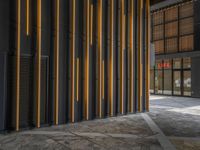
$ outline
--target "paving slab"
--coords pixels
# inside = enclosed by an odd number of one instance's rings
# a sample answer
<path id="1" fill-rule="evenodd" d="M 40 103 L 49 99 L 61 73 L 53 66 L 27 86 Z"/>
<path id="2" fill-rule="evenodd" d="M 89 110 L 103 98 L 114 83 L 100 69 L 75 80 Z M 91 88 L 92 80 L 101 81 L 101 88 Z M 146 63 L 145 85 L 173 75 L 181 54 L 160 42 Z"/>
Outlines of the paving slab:
<path id="1" fill-rule="evenodd" d="M 143 114 L 142 113 L 102 119 L 97 119 L 90 121 L 85 121 L 77 123 L 55 126 L 10 133 L 4 135 L 0 135 L 0 150 L 40 150 L 46 149 L 51 150 L 117 150 L 172 150 L 165 144 L 168 143 L 175 149 L 180 150 L 200 150 L 200 118 L 199 111 L 200 101 L 199 99 L 183 98 L 171 97 L 151 96 L 150 107 L 150 112 Z"/>

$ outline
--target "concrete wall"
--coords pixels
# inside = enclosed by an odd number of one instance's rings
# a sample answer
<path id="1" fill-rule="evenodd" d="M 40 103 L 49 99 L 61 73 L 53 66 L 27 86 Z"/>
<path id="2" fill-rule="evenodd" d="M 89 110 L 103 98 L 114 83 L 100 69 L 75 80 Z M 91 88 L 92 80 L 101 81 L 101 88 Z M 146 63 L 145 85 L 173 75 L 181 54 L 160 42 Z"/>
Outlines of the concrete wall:
<path id="1" fill-rule="evenodd" d="M 191 76 L 192 80 L 192 97 L 200 97 L 200 71 L 199 67 L 200 63 L 200 57 L 193 57 L 192 60 L 192 66 L 191 70 L 192 78 Z"/>

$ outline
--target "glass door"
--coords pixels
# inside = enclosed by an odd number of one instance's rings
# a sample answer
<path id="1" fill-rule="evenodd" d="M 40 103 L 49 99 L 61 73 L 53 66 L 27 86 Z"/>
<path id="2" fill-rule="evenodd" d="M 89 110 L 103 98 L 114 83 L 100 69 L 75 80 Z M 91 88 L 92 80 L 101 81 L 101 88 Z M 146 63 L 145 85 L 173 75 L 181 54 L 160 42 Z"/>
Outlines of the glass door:
<path id="1" fill-rule="evenodd" d="M 173 74 L 173 94 L 176 95 L 181 95 L 181 71 L 174 71 Z"/>
<path id="2" fill-rule="evenodd" d="M 187 70 L 185 71 L 183 71 L 183 79 L 184 77 L 183 82 L 183 92 L 184 96 L 191 96 L 191 71 Z"/>

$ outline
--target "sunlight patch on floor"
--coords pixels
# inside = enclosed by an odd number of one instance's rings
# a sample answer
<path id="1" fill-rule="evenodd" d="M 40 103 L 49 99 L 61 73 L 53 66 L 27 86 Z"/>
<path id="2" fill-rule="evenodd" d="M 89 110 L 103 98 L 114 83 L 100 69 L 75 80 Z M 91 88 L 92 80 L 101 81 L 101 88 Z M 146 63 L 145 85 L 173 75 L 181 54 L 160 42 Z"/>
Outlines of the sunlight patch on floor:
<path id="1" fill-rule="evenodd" d="M 183 114 L 187 114 L 196 115 L 200 116 L 200 106 L 194 106 L 192 107 L 178 108 L 176 108 L 168 110 L 168 111 L 182 113 Z"/>

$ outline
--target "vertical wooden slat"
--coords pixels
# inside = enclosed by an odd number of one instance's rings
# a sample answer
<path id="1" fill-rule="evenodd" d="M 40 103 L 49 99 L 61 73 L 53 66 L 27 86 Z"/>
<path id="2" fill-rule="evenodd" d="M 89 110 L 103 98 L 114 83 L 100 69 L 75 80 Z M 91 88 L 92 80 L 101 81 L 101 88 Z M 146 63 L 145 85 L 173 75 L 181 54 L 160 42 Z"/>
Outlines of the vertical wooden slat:
<path id="1" fill-rule="evenodd" d="M 130 101 L 129 99 L 130 105 L 130 112 L 133 113 L 133 107 L 134 103 L 133 105 L 134 97 L 133 93 L 134 87 L 134 83 L 133 78 L 134 80 L 134 71 L 133 66 L 134 68 L 133 64 L 134 66 L 134 54 L 133 39 L 133 28 L 134 20 L 133 22 L 134 8 L 134 2 L 131 0 L 130 3 Z"/>
<path id="2" fill-rule="evenodd" d="M 26 0 L 26 35 L 29 36 L 29 25 L 30 17 L 29 19 L 30 15 L 30 0 Z"/>
<path id="3" fill-rule="evenodd" d="M 147 51 L 146 56 L 146 111 L 149 111 L 149 98 L 150 82 L 150 0 L 146 0 L 146 15 L 147 19 L 146 24 L 146 41 L 147 49 L 146 53 Z"/>
<path id="4" fill-rule="evenodd" d="M 106 98 L 105 97 L 105 90 L 104 92 L 105 87 L 104 85 L 105 83 L 104 84 L 105 80 L 104 77 L 105 79 L 105 73 L 104 72 L 105 68 L 104 64 L 104 60 L 102 60 L 102 99 Z"/>
<path id="5" fill-rule="evenodd" d="M 92 47 L 93 41 L 93 4 L 90 4 L 90 44 Z"/>
<path id="6" fill-rule="evenodd" d="M 76 81 L 77 79 L 76 84 L 77 82 L 76 89 L 76 100 L 79 101 L 79 58 L 77 58 L 77 68 L 76 75 L 77 73 L 77 78 Z"/>
<path id="7" fill-rule="evenodd" d="M 60 41 L 59 35 L 60 29 L 59 29 L 60 13 L 59 7 L 60 3 L 60 0 L 56 0 L 56 46 L 54 62 L 55 64 L 55 118 L 54 122 L 55 120 L 55 125 L 58 125 L 58 117 L 59 117 L 58 113 L 59 105 L 58 107 L 59 99 L 59 39 Z"/>
<path id="8" fill-rule="evenodd" d="M 98 57 L 99 61 L 98 60 L 99 68 L 99 78 L 98 82 L 99 80 L 98 86 L 99 86 L 98 90 L 99 90 L 98 94 L 99 108 L 99 116 L 101 119 L 102 115 L 102 0 L 98 0 L 98 47 L 99 59 Z"/>
<path id="9" fill-rule="evenodd" d="M 19 109 L 20 97 L 20 59 L 21 43 L 21 0 L 18 0 L 17 3 L 17 45 L 16 60 L 16 131 L 19 131 L 19 111 L 20 107 Z"/>
<path id="10" fill-rule="evenodd" d="M 138 111 L 141 112 L 142 110 L 142 14 L 143 0 L 139 0 L 138 13 Z"/>
<path id="11" fill-rule="evenodd" d="M 121 23 L 120 22 L 121 26 L 121 32 L 120 30 L 121 34 L 120 32 L 121 36 L 120 34 L 121 38 L 121 56 L 120 54 L 121 60 L 121 80 L 119 81 L 121 81 L 120 85 L 121 83 L 120 90 L 121 99 L 120 104 L 121 108 L 120 111 L 121 109 L 121 114 L 124 114 L 124 58 L 125 42 L 125 17 L 124 4 L 124 0 L 121 0 L 121 21 L 120 19 Z"/>
<path id="12" fill-rule="evenodd" d="M 84 101 L 85 111 L 85 119 L 88 120 L 89 120 L 89 65 L 90 61 L 89 58 L 90 42 L 90 0 L 87 0 L 86 3 L 86 71 L 85 78 L 86 76 L 85 83 L 85 93 L 84 91 L 85 95 Z"/>
<path id="13" fill-rule="evenodd" d="M 37 63 L 36 61 L 37 65 L 36 68 L 37 68 L 36 73 L 37 71 L 37 82 L 36 99 L 36 108 L 37 106 L 36 111 L 37 115 L 36 116 L 36 127 L 39 128 L 40 126 L 40 116 L 41 94 L 41 0 L 37 0 L 37 50 L 36 57 Z"/>
<path id="14" fill-rule="evenodd" d="M 74 77 L 75 73 L 75 49 L 76 51 L 75 46 L 75 28 L 76 30 L 75 26 L 76 20 L 75 21 L 76 17 L 76 0 L 73 0 L 73 7 L 72 5 L 73 11 L 72 29 L 73 27 L 72 35 L 73 39 L 72 40 L 72 48 L 71 55 L 72 53 L 71 61 L 72 71 L 71 80 L 72 84 L 70 85 L 72 85 L 71 90 L 72 91 L 71 96 L 71 121 L 73 122 L 75 121 L 74 110 L 74 99 L 75 101 L 74 95 L 75 91 L 74 93 L 75 89 L 75 81 Z"/>
<path id="15" fill-rule="evenodd" d="M 111 0 L 110 16 L 110 22 L 111 20 L 110 27 L 110 72 L 111 70 L 110 79 L 110 116 L 113 116 L 113 96 L 114 98 L 113 91 L 113 82 L 114 78 L 113 74 L 114 70 L 113 71 L 114 67 L 113 68 L 114 64 L 113 52 L 114 40 L 114 0 Z"/>

